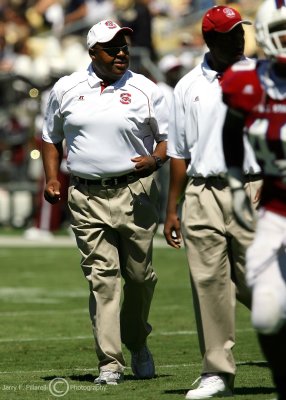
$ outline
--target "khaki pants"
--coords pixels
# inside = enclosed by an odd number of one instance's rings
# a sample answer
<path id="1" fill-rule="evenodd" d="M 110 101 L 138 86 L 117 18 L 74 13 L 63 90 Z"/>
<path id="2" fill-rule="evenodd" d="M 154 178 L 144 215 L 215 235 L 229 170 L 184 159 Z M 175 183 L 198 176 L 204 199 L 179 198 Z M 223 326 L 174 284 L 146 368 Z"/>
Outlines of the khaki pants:
<path id="1" fill-rule="evenodd" d="M 89 309 L 95 338 L 95 347 L 99 362 L 99 368 L 103 370 L 123 371 L 125 364 L 122 352 L 121 341 L 125 344 L 129 350 L 136 350 L 144 344 L 151 328 L 147 321 L 151 302 L 157 278 L 152 266 L 153 237 L 158 226 L 158 192 L 156 184 L 152 178 L 148 177 L 125 186 L 109 189 L 93 185 L 84 185 L 72 183 L 69 189 L 69 205 L 72 216 L 72 226 L 82 258 L 81 265 L 83 272 L 89 283 L 90 289 Z M 121 286 L 121 275 L 124 279 L 124 299 L 120 312 Z"/>
<path id="2" fill-rule="evenodd" d="M 194 305 L 200 348 L 203 359 L 203 368 L 202 373 L 225 373 L 235 375 L 236 368 L 232 350 L 235 343 L 235 297 L 250 309 L 251 301 L 251 295 L 245 281 L 245 256 L 246 250 L 252 241 L 255 234 L 242 229 L 236 222 L 232 212 L 232 203 L 230 190 L 225 180 L 217 178 L 202 179 L 194 178 L 188 183 L 182 210 L 182 231 L 186 248 L 190 273 Z M 247 192 L 253 200 L 261 181 L 247 182 Z"/>

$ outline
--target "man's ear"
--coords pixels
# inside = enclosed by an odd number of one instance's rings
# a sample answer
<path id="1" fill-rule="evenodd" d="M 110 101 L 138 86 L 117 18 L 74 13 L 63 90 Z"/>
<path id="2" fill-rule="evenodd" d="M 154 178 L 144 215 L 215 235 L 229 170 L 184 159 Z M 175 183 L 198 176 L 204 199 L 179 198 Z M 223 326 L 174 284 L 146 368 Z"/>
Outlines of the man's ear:
<path id="1" fill-rule="evenodd" d="M 93 49 L 89 49 L 89 54 L 92 59 L 94 59 L 95 55 L 94 57 L 94 53 Z"/>

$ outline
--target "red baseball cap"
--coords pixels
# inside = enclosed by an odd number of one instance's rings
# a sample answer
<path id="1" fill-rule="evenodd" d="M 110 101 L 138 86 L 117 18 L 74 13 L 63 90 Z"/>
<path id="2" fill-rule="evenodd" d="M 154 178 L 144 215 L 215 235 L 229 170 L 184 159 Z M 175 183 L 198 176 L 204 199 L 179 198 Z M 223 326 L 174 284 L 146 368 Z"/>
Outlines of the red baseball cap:
<path id="1" fill-rule="evenodd" d="M 205 32 L 215 31 L 221 33 L 226 33 L 230 31 L 239 24 L 246 24 L 251 26 L 252 22 L 248 20 L 243 20 L 239 12 L 233 8 L 226 6 L 214 6 L 205 13 L 202 20 L 202 31 Z"/>

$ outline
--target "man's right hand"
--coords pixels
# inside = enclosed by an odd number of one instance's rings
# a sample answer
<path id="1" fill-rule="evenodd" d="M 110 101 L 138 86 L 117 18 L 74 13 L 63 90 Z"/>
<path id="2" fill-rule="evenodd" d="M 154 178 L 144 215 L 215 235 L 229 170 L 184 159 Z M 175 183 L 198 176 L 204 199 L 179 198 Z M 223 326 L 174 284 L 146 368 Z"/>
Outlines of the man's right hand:
<path id="1" fill-rule="evenodd" d="M 286 184 L 286 160 L 284 159 L 280 159 L 275 161 L 274 162 L 274 163 L 278 169 L 279 172 L 282 178 L 284 184 L 285 182 Z"/>
<path id="2" fill-rule="evenodd" d="M 254 229 L 255 215 L 249 198 L 246 193 L 243 185 L 241 188 L 237 188 L 232 192 L 233 202 L 233 211 L 238 223 L 244 228 L 253 233 Z"/>
<path id="3" fill-rule="evenodd" d="M 228 180 L 232 195 L 233 207 L 233 211 L 238 223 L 244 228 L 252 232 L 254 231 L 254 226 L 255 218 L 252 206 L 250 200 L 245 191 L 244 186 L 244 176 L 241 168 L 237 167 L 230 167 L 228 170 Z"/>
<path id="4" fill-rule="evenodd" d="M 56 204 L 60 199 L 60 182 L 57 180 L 51 180 L 49 181 L 48 181 L 45 188 L 44 195 L 45 200 L 49 202 L 51 204 Z"/>
<path id="5" fill-rule="evenodd" d="M 167 214 L 165 223 L 164 228 L 164 235 L 168 244 L 173 247 L 179 249 L 181 246 L 181 237 L 180 220 L 177 214 L 173 214 Z"/>

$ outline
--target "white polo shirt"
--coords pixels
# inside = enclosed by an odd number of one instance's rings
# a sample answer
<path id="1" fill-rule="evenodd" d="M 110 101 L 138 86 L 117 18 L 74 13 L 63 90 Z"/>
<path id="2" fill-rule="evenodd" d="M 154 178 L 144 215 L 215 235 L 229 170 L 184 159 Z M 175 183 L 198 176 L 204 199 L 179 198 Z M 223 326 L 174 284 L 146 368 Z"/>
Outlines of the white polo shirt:
<path id="1" fill-rule="evenodd" d="M 67 154 L 67 168 L 73 175 L 89 179 L 122 175 L 134 171 L 134 164 L 130 159 L 137 156 L 151 155 L 156 143 L 167 140 L 169 108 L 161 91 L 156 84 L 142 75 L 127 71 L 122 78 L 106 88 L 101 92 L 100 80 L 94 72 L 91 63 L 86 71 L 77 72 L 59 79 L 51 91 L 46 110 L 42 137 L 44 141 L 51 143 L 57 143 L 66 138 Z"/>
<path id="2" fill-rule="evenodd" d="M 171 157 L 181 159 L 191 159 L 187 172 L 188 176 L 199 177 L 203 177 L 223 175 L 227 172 L 223 150 L 222 137 L 222 130 L 225 118 L 227 107 L 222 101 L 222 94 L 221 87 L 217 78 L 217 72 L 211 69 L 206 61 L 207 55 L 205 55 L 202 63 L 197 66 L 183 77 L 177 84 L 174 90 L 173 101 L 171 107 L 169 123 L 168 145 L 167 154 Z M 244 172 L 248 174 L 253 174 L 258 173 L 260 169 L 255 159 L 254 153 L 248 141 L 245 139 L 245 153 Z"/>

